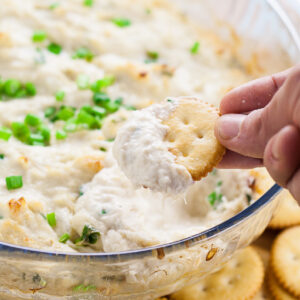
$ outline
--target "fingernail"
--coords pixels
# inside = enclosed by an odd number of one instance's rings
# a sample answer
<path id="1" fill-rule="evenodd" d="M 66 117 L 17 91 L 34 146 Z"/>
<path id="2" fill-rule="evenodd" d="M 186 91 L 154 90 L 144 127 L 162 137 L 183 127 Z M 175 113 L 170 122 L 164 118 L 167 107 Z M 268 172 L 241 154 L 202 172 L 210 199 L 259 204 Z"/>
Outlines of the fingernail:
<path id="1" fill-rule="evenodd" d="M 279 160 L 280 158 L 280 140 L 279 138 L 275 138 L 271 147 L 271 153 L 274 160 Z"/>
<path id="2" fill-rule="evenodd" d="M 235 114 L 226 114 L 228 115 L 224 115 L 219 118 L 217 126 L 218 126 L 218 131 L 219 135 L 222 139 L 227 140 L 231 139 L 235 137 L 239 134 L 240 128 L 241 123 L 242 123 L 246 116 L 245 115 Z"/>

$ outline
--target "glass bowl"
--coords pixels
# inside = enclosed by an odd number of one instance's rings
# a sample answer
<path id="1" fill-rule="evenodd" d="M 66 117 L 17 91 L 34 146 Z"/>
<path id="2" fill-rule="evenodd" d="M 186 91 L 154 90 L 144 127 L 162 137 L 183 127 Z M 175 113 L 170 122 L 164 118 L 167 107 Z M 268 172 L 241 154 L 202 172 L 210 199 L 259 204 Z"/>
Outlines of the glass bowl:
<path id="1" fill-rule="evenodd" d="M 260 198 L 246 209 L 228 220 L 206 231 L 179 241 L 153 247 L 117 253 L 68 253 L 50 252 L 12 245 L 0 242 L 0 299 L 136 299 L 150 299 L 170 293 L 181 288 L 185 285 L 194 283 L 203 276 L 215 270 L 228 260 L 237 249 L 247 246 L 264 231 L 277 205 L 276 195 L 281 189 L 278 185 L 274 185 Z M 204 26 L 210 27 L 221 35 L 224 39 L 233 37 L 228 34 L 231 26 L 240 37 L 243 42 L 236 55 L 241 55 L 245 60 L 255 52 L 260 63 L 264 67 L 270 72 L 277 71 L 286 67 L 300 58 L 300 42 L 296 27 L 278 1 L 273 0 L 263 1 L 259 0 L 245 1 L 225 0 L 221 2 L 217 0 L 202 1 L 196 0 L 176 0 L 183 12 Z"/>

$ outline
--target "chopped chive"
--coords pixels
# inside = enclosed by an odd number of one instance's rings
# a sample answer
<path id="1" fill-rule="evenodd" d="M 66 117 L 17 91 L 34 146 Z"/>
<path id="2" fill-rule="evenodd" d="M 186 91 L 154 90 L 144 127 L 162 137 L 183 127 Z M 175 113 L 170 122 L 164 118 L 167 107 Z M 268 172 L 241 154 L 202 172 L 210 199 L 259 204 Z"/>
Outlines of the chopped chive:
<path id="1" fill-rule="evenodd" d="M 100 92 L 95 92 L 93 96 L 93 100 L 96 105 L 104 106 L 111 101 L 110 100 L 110 99 L 108 95 L 104 93 Z"/>
<path id="2" fill-rule="evenodd" d="M 66 132 L 72 132 L 76 131 L 77 127 L 76 118 L 70 118 L 65 124 L 63 128 Z"/>
<path id="3" fill-rule="evenodd" d="M 12 132 L 9 128 L 1 126 L 0 129 L 0 139 L 7 141 L 8 141 L 12 134 Z"/>
<path id="4" fill-rule="evenodd" d="M 82 231 L 82 232 L 81 236 L 77 239 L 75 240 L 75 244 L 79 245 L 94 244 L 97 242 L 100 236 L 100 232 L 96 231 L 96 229 L 95 229 L 89 225 L 85 225 Z"/>
<path id="5" fill-rule="evenodd" d="M 0 154 L 0 159 L 3 160 L 5 156 L 4 154 Z"/>
<path id="6" fill-rule="evenodd" d="M 55 2 L 57 3 L 52 3 L 49 7 L 49 9 L 53 10 L 61 5 L 59 4 L 61 3 Z"/>
<path id="7" fill-rule="evenodd" d="M 67 133 L 63 130 L 57 130 L 56 133 L 56 139 L 61 140 L 66 138 L 67 137 Z"/>
<path id="8" fill-rule="evenodd" d="M 46 32 L 42 30 L 37 30 L 33 33 L 32 40 L 34 42 L 41 42 L 45 40 L 47 36 Z"/>
<path id="9" fill-rule="evenodd" d="M 79 291 L 84 289 L 86 287 L 82 284 L 78 285 L 73 288 L 73 291 Z"/>
<path id="10" fill-rule="evenodd" d="M 247 193 L 246 196 L 248 205 L 250 205 L 252 198 L 252 196 L 251 195 Z"/>
<path id="11" fill-rule="evenodd" d="M 65 92 L 61 90 L 61 91 L 56 92 L 55 96 L 56 100 L 56 101 L 60 102 L 63 101 L 63 100 L 65 96 Z"/>
<path id="12" fill-rule="evenodd" d="M 91 90 L 94 92 L 100 92 L 101 90 L 102 89 L 109 86 L 113 84 L 115 80 L 115 77 L 113 76 L 107 76 L 109 77 L 105 77 L 91 84 Z"/>
<path id="13" fill-rule="evenodd" d="M 217 186 L 221 186 L 223 182 L 221 180 L 217 182 Z"/>
<path id="14" fill-rule="evenodd" d="M 106 148 L 102 147 L 100 147 L 100 150 L 104 152 L 108 151 L 107 150 Z"/>
<path id="15" fill-rule="evenodd" d="M 152 51 L 147 51 L 146 53 L 149 59 L 156 60 L 160 57 L 159 56 L 158 52 Z"/>
<path id="16" fill-rule="evenodd" d="M 37 91 L 36 92 L 36 88 L 35 86 L 32 82 L 29 82 L 25 83 L 25 89 L 27 93 L 27 95 L 31 96 L 35 96 Z"/>
<path id="17" fill-rule="evenodd" d="M 25 118 L 25 122 L 26 124 L 34 127 L 38 126 L 41 122 L 40 118 L 32 114 L 27 114 Z"/>
<path id="18" fill-rule="evenodd" d="M 21 88 L 21 82 L 19 80 L 13 79 L 9 79 L 5 81 L 3 85 L 3 90 L 6 95 L 12 97 L 14 97 L 19 89 Z"/>
<path id="19" fill-rule="evenodd" d="M 72 58 L 75 59 L 84 59 L 89 62 L 90 61 L 93 59 L 94 55 L 90 50 L 84 47 L 81 47 L 80 49 L 79 47 L 73 55 Z"/>
<path id="20" fill-rule="evenodd" d="M 6 177 L 6 185 L 8 190 L 17 189 L 22 187 L 23 185 L 22 176 L 9 176 L 11 177 Z"/>
<path id="21" fill-rule="evenodd" d="M 199 50 L 200 44 L 198 41 L 194 43 L 190 49 L 191 54 L 197 54 Z"/>
<path id="22" fill-rule="evenodd" d="M 207 198 L 208 202 L 212 205 L 210 206 L 214 206 L 222 201 L 222 199 L 223 195 L 220 193 L 215 192 L 217 191 L 213 191 L 212 193 L 207 196 Z"/>
<path id="23" fill-rule="evenodd" d="M 49 107 L 45 110 L 44 115 L 46 118 L 50 118 L 54 116 L 56 112 L 56 108 L 54 107 Z"/>
<path id="24" fill-rule="evenodd" d="M 65 233 L 60 237 L 59 242 L 61 243 L 65 243 L 70 239 L 70 235 L 67 233 Z"/>
<path id="25" fill-rule="evenodd" d="M 101 214 L 106 214 L 108 212 L 104 209 L 102 209 L 101 212 Z"/>
<path id="26" fill-rule="evenodd" d="M 90 114 L 91 114 L 100 118 L 106 117 L 105 116 L 107 113 L 106 109 L 102 107 L 97 106 L 93 106 L 95 107 L 92 107 Z"/>
<path id="27" fill-rule="evenodd" d="M 84 90 L 84 89 L 88 89 L 89 87 L 89 78 L 88 76 L 84 74 L 80 74 L 77 78 L 76 82 L 79 89 Z"/>
<path id="28" fill-rule="evenodd" d="M 77 124 L 84 124 L 89 128 L 93 128 L 97 127 L 96 121 L 94 117 L 85 111 L 83 110 L 82 110 L 78 113 L 77 117 L 77 121 L 76 119 Z"/>
<path id="29" fill-rule="evenodd" d="M 129 19 L 123 18 L 116 18 L 112 19 L 112 21 L 116 26 L 121 27 L 126 27 L 131 25 L 131 21 Z"/>
<path id="30" fill-rule="evenodd" d="M 74 116 L 75 112 L 74 108 L 73 107 L 65 106 L 66 107 L 62 107 L 57 113 L 57 117 L 59 120 L 63 120 L 66 121 Z"/>
<path id="31" fill-rule="evenodd" d="M 50 43 L 47 47 L 48 51 L 52 52 L 53 54 L 58 55 L 61 53 L 62 49 L 63 48 L 59 45 L 55 43 Z"/>
<path id="32" fill-rule="evenodd" d="M 48 223 L 51 227 L 55 227 L 56 225 L 56 219 L 55 212 L 54 212 L 47 214 L 47 217 L 46 215 Z"/>
<path id="33" fill-rule="evenodd" d="M 23 142 L 25 142 L 27 141 L 30 134 L 30 130 L 28 126 L 24 123 L 20 122 L 13 122 L 11 126 L 12 128 L 13 135 L 18 139 Z"/>
<path id="34" fill-rule="evenodd" d="M 84 0 L 83 3 L 85 6 L 92 7 L 93 5 L 93 0 Z"/>
<path id="35" fill-rule="evenodd" d="M 44 140 L 44 143 L 48 144 L 50 140 L 51 134 L 51 132 L 49 128 L 44 125 L 41 125 L 38 129 L 39 133 L 43 136 Z"/>
<path id="36" fill-rule="evenodd" d="M 44 141 L 44 136 L 42 134 L 38 133 L 30 133 L 29 138 L 28 136 L 28 141 L 27 141 L 29 145 L 40 146 L 45 146 Z"/>

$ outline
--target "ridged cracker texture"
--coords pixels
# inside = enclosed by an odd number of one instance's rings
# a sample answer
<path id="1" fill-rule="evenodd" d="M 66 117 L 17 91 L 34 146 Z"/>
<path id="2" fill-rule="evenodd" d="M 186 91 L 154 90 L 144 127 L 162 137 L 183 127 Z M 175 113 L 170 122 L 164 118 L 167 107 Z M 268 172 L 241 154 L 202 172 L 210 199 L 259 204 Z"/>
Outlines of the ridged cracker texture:
<path id="1" fill-rule="evenodd" d="M 187 97 L 185 98 L 180 98 L 178 105 L 168 118 L 168 119 L 162 122 L 170 128 L 166 136 L 166 140 L 171 143 L 169 150 L 176 158 L 176 162 L 184 166 L 189 172 L 194 180 L 199 180 L 212 170 L 220 161 L 225 153 L 225 149 L 218 141 L 215 136 L 214 131 L 215 123 L 219 117 L 219 113 L 217 109 L 211 105 L 206 103 L 195 97 Z"/>

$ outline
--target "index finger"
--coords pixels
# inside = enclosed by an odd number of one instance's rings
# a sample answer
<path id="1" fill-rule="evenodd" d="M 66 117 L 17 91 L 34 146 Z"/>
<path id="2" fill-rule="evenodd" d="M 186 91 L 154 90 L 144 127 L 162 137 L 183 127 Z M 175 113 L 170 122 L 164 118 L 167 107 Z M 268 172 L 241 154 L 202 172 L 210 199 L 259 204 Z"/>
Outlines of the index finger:
<path id="1" fill-rule="evenodd" d="M 257 79 L 244 84 L 234 89 L 225 95 L 220 104 L 220 114 L 237 113 L 242 113 L 249 112 L 253 110 L 261 108 L 267 105 L 271 100 L 273 96 L 282 85 L 290 72 L 292 68 L 291 68 L 279 73 Z"/>

